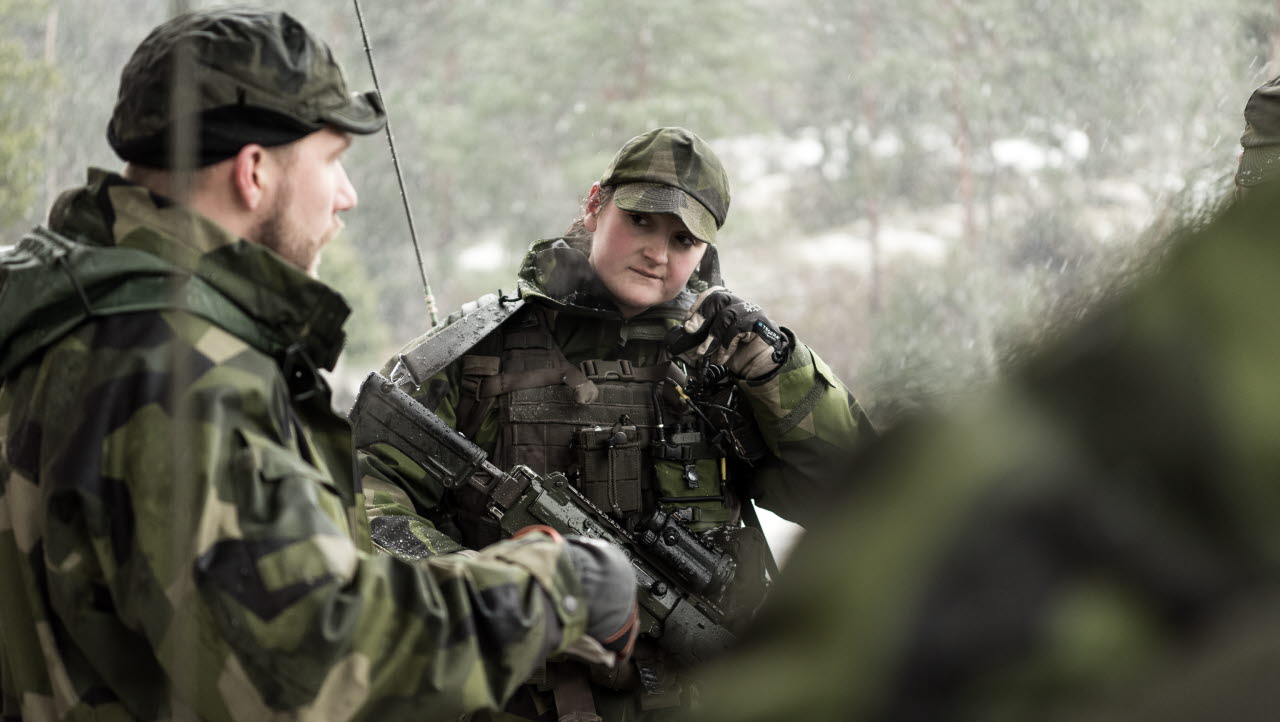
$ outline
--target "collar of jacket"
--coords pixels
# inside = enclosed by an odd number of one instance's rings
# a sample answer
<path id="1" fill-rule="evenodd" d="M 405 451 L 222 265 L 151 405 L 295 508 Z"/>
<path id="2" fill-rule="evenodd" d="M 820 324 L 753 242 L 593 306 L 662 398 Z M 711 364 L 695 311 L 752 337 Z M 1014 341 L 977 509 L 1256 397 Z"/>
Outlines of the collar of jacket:
<path id="1" fill-rule="evenodd" d="M 87 185 L 62 194 L 50 212 L 50 228 L 85 243 L 133 248 L 146 251 L 200 278 L 240 308 L 271 337 L 276 339 L 282 349 L 301 350 L 316 367 L 332 370 L 346 338 L 341 328 L 351 310 L 341 296 L 324 284 L 302 272 L 265 247 L 234 236 L 219 225 L 116 174 L 90 168 Z M 265 353 L 276 356 L 279 349 L 259 348 Z"/>
<path id="2" fill-rule="evenodd" d="M 625 324 L 655 320 L 682 321 L 687 318 L 697 294 L 706 288 L 707 284 L 694 276 L 675 299 L 648 309 L 625 322 L 590 266 L 586 254 L 573 247 L 562 238 L 537 240 L 530 247 L 523 261 L 518 275 L 517 288 L 521 298 L 534 298 L 558 312 L 621 321 Z"/>

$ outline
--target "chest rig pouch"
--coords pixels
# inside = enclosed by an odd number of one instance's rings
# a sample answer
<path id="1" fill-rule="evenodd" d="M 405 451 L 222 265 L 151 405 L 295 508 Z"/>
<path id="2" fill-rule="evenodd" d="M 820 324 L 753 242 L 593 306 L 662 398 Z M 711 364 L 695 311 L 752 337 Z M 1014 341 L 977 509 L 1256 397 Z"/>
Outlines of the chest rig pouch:
<path id="1" fill-rule="evenodd" d="M 571 476 L 594 504 L 619 518 L 642 509 L 641 443 L 639 430 L 635 425 L 624 423 L 632 418 L 625 413 L 611 426 L 580 427 L 570 445 L 575 451 L 574 466 L 570 468 Z"/>

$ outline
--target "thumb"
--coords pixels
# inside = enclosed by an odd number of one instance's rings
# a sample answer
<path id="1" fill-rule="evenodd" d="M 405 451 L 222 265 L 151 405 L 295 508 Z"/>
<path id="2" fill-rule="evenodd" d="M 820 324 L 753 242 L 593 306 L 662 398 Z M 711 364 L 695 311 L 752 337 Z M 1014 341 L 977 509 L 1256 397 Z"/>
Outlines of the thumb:
<path id="1" fill-rule="evenodd" d="M 691 315 L 696 314 L 700 316 L 703 305 L 707 298 L 716 293 L 723 292 L 727 292 L 727 287 L 716 285 L 718 286 L 712 286 L 699 293 L 695 299 L 691 307 Z"/>

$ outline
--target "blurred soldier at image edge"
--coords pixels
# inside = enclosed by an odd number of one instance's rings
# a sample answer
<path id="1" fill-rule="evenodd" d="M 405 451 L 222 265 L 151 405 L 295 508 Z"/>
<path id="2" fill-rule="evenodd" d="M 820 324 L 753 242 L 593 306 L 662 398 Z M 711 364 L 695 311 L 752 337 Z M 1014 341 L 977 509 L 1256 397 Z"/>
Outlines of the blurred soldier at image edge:
<path id="1" fill-rule="evenodd" d="M 849 472 L 860 479 L 825 527 L 811 531 L 794 552 L 779 589 L 738 652 L 709 674 L 697 720 L 1133 720 L 1272 720 L 1280 698 L 1269 678 L 1280 659 L 1277 592 L 1280 588 L 1280 375 L 1280 329 L 1274 313 L 1280 302 L 1280 189 L 1273 181 L 1280 129 L 1280 86 L 1272 80 L 1249 99 L 1238 184 L 1251 190 L 1206 227 L 1181 239 L 1158 273 L 1046 348 L 994 389 L 945 418 L 921 419 L 890 434 Z"/>
<path id="2" fill-rule="evenodd" d="M 1235 181 L 1237 188 L 1250 189 L 1275 178 L 1280 168 L 1280 76 L 1260 86 L 1253 92 L 1244 109 L 1246 126 L 1240 141 L 1242 149 Z"/>

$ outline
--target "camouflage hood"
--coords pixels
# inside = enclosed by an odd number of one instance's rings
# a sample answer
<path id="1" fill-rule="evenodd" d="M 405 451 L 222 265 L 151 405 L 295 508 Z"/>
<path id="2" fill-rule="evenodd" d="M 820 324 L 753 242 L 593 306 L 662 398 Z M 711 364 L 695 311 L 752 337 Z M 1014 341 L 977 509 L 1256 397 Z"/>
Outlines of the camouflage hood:
<path id="1" fill-rule="evenodd" d="M 113 173 L 92 169 L 86 186 L 63 193 L 50 213 L 50 229 L 69 240 L 70 258 L 78 259 L 73 282 L 48 277 L 50 264 L 24 254 L 25 240 L 0 268 L 0 305 L 6 310 L 0 329 L 0 367 L 10 368 L 23 359 L 11 358 L 25 346 L 29 353 L 41 344 L 14 343 L 15 339 L 30 341 L 31 334 L 40 334 L 46 344 L 72 328 L 51 323 L 60 308 L 93 308 L 100 299 L 139 278 L 162 278 L 175 289 L 185 289 L 194 278 L 236 307 L 239 325 L 231 327 L 217 317 L 209 319 L 275 358 L 301 351 L 319 368 L 331 369 L 344 343 L 342 325 L 350 311 L 342 296 L 295 268 L 264 247 L 233 236 L 218 225 Z M 84 312 L 64 316 L 83 321 Z"/>
<path id="2" fill-rule="evenodd" d="M 560 312 L 615 319 L 622 316 L 589 263 L 582 239 L 555 238 L 536 241 L 530 247 L 518 272 L 517 289 L 522 298 L 538 298 Z M 712 285 L 722 285 L 716 247 L 711 245 L 703 262 L 690 278 L 684 290 L 669 302 L 650 308 L 636 318 L 686 318 L 698 293 Z"/>

